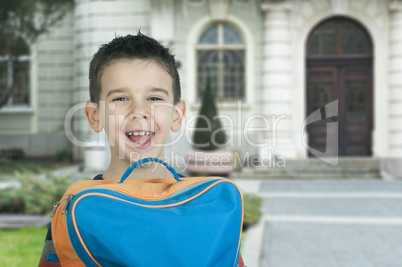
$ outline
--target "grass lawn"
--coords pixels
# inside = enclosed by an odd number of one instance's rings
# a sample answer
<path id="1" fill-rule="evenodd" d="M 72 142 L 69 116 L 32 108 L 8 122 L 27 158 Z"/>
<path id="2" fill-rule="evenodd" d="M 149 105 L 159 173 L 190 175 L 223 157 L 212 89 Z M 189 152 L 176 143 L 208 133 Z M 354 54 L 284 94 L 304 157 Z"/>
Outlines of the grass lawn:
<path id="1" fill-rule="evenodd" d="M 39 261 L 45 238 L 47 230 L 47 227 L 43 228 L 25 228 L 17 230 L 0 230 L 0 267 L 9 267 L 32 266 L 37 266 Z"/>

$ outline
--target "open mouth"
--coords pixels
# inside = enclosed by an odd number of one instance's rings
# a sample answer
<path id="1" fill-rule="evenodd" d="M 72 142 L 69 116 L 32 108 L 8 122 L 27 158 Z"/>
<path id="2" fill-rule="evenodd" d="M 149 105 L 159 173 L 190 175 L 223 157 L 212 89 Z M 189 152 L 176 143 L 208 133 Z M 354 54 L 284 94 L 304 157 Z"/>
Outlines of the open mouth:
<path id="1" fill-rule="evenodd" d="M 144 147 L 150 145 L 152 139 L 155 133 L 150 131 L 130 131 L 132 132 L 127 132 L 126 135 L 136 146 L 140 147 Z"/>

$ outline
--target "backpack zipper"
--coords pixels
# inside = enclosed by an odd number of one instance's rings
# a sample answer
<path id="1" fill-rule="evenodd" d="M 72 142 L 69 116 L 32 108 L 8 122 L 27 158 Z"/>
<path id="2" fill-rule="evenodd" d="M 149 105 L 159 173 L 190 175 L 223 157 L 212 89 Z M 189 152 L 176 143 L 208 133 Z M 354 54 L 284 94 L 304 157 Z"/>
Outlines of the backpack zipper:
<path id="1" fill-rule="evenodd" d="M 65 203 L 65 200 L 61 201 L 58 201 L 53 204 L 53 208 L 50 214 L 50 217 L 53 217 L 54 213 L 55 215 L 56 210 L 60 204 L 61 205 L 64 201 Z"/>
<path id="2" fill-rule="evenodd" d="M 51 214 L 50 212 L 50 217 L 53 217 L 54 213 L 55 215 L 56 210 L 58 207 L 59 206 L 65 202 L 66 202 L 65 206 L 64 206 L 61 214 L 64 215 L 69 204 L 74 197 L 76 195 L 71 194 L 67 197 L 68 198 L 62 201 L 58 201 L 53 204 L 53 208 Z"/>
<path id="3" fill-rule="evenodd" d="M 65 201 L 67 202 L 65 203 L 61 213 L 61 215 L 64 215 L 67 211 L 69 205 L 72 200 L 75 196 L 74 194 L 70 194 Z"/>

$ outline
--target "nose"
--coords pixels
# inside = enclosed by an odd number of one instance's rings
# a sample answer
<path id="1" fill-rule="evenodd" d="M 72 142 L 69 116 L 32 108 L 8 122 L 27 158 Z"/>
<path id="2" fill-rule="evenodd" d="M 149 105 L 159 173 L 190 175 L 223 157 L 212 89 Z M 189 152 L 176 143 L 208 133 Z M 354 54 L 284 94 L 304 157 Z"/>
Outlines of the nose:
<path id="1" fill-rule="evenodd" d="M 140 103 L 136 103 L 132 109 L 132 114 L 131 112 L 130 116 L 132 120 L 138 119 L 137 120 L 145 119 L 149 119 L 150 117 L 150 115 L 147 107 L 146 106 L 146 105 Z"/>

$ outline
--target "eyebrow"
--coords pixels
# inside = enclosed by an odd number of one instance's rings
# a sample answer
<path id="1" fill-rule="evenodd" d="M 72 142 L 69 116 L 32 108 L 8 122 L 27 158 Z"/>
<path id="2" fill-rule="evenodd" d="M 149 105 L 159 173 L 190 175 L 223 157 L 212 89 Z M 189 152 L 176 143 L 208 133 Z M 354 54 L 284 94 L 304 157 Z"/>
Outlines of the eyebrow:
<path id="1" fill-rule="evenodd" d="M 161 88 L 151 88 L 150 91 L 153 92 L 160 92 L 166 94 L 168 97 L 169 95 L 169 91 L 165 89 Z"/>
<path id="2" fill-rule="evenodd" d="M 107 97 L 108 97 L 114 93 L 121 93 L 127 91 L 124 89 L 120 88 L 118 89 L 113 89 L 109 91 L 108 92 L 106 96 Z"/>
<path id="3" fill-rule="evenodd" d="M 115 93 L 119 93 L 126 92 L 126 89 L 122 88 L 117 88 L 119 89 L 113 89 L 109 91 L 108 92 L 106 96 L 107 97 L 108 97 L 113 94 Z M 153 88 L 150 89 L 151 92 L 160 92 L 166 94 L 168 97 L 169 95 L 169 91 L 166 89 L 153 87 Z"/>

